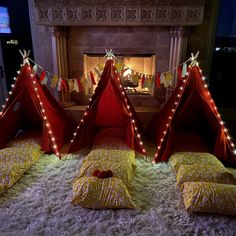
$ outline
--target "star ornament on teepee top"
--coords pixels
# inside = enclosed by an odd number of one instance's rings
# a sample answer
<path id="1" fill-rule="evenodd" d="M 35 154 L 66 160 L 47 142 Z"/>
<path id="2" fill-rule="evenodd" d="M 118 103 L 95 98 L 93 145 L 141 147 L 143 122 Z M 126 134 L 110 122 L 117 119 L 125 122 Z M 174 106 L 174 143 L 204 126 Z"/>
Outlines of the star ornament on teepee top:
<path id="1" fill-rule="evenodd" d="M 190 62 L 191 60 L 190 65 L 191 66 L 198 66 L 199 64 L 197 60 L 199 53 L 199 51 L 196 51 L 198 52 L 194 55 L 195 54 L 191 53 Z"/>
<path id="2" fill-rule="evenodd" d="M 106 49 L 105 48 L 106 54 L 104 57 L 106 57 L 109 61 L 109 59 L 113 59 L 113 58 L 117 60 L 118 60 L 115 56 L 113 52 L 113 49 L 108 49 L 110 50 Z"/>

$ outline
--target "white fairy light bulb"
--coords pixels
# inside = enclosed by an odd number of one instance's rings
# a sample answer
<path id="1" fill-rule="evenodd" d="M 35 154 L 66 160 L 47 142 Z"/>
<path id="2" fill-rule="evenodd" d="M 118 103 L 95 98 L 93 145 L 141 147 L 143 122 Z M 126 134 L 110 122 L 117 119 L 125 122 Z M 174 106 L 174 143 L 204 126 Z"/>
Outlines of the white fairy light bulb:
<path id="1" fill-rule="evenodd" d="M 178 94 L 177 97 L 180 97 L 180 94 Z"/>
<path id="2" fill-rule="evenodd" d="M 73 143 L 73 139 L 69 141 L 71 142 L 72 143 Z"/>
<path id="3" fill-rule="evenodd" d="M 6 98 L 6 101 L 8 101 L 8 98 Z"/>
<path id="4" fill-rule="evenodd" d="M 43 104 L 41 101 L 40 103 L 41 107 Z"/>
<path id="5" fill-rule="evenodd" d="M 16 77 L 13 77 L 13 80 L 16 80 Z"/>
<path id="6" fill-rule="evenodd" d="M 11 84 L 11 87 L 14 88 L 16 86 L 13 84 Z"/>
<path id="7" fill-rule="evenodd" d="M 49 127 L 49 123 L 47 121 L 46 126 Z"/>
<path id="8" fill-rule="evenodd" d="M 45 115 L 44 118 L 43 116 L 44 120 L 47 120 L 47 117 Z"/>
<path id="9" fill-rule="evenodd" d="M 145 153 L 147 151 L 144 149 L 141 150 Z"/>
<path id="10" fill-rule="evenodd" d="M 224 128 L 224 131 L 227 132 L 227 128 Z"/>
<path id="11" fill-rule="evenodd" d="M 137 137 L 140 138 L 142 136 L 139 134 L 137 134 Z"/>
<path id="12" fill-rule="evenodd" d="M 55 138 L 53 137 L 50 139 L 53 141 L 55 141 Z"/>
<path id="13" fill-rule="evenodd" d="M 2 105 L 2 108 L 4 108 L 4 105 Z"/>
<path id="14" fill-rule="evenodd" d="M 137 132 L 137 127 L 135 125 L 135 129 Z"/>
<path id="15" fill-rule="evenodd" d="M 231 147 L 234 147 L 235 146 L 232 142 L 231 145 Z"/>
<path id="16" fill-rule="evenodd" d="M 187 81 L 184 79 L 183 82 L 184 83 Z"/>
<path id="17" fill-rule="evenodd" d="M 36 91 L 39 89 L 35 88 L 35 92 Z"/>
<path id="18" fill-rule="evenodd" d="M 84 116 L 87 116 L 88 113 L 86 112 L 85 111 Z"/>
<path id="19" fill-rule="evenodd" d="M 9 94 L 10 95 L 13 93 L 10 91 Z"/>
<path id="20" fill-rule="evenodd" d="M 163 132 L 165 136 L 166 132 L 166 131 Z"/>
<path id="21" fill-rule="evenodd" d="M 78 129 L 81 127 L 78 125 L 77 128 Z"/>
<path id="22" fill-rule="evenodd" d="M 52 134 L 52 131 L 50 129 L 48 133 L 51 134 Z"/>
<path id="23" fill-rule="evenodd" d="M 162 142 L 163 142 L 163 138 L 159 140 L 161 141 Z"/>
<path id="24" fill-rule="evenodd" d="M 182 86 L 178 89 L 183 90 L 183 87 Z"/>
<path id="25" fill-rule="evenodd" d="M 227 136 L 227 139 L 230 140 L 232 138 L 229 136 Z"/>
<path id="26" fill-rule="evenodd" d="M 158 150 L 160 150 L 161 146 L 158 146 Z"/>
<path id="27" fill-rule="evenodd" d="M 17 71 L 17 74 L 20 74 L 20 71 Z"/>
<path id="28" fill-rule="evenodd" d="M 167 122 L 166 127 L 169 127 L 169 124 Z"/>
<path id="29" fill-rule="evenodd" d="M 141 140 L 139 144 L 142 145 L 143 145 L 143 142 Z"/>
<path id="30" fill-rule="evenodd" d="M 205 81 L 205 76 L 202 76 L 202 80 Z"/>
<path id="31" fill-rule="evenodd" d="M 74 135 L 75 136 L 76 136 L 76 132 L 72 134 Z"/>
<path id="32" fill-rule="evenodd" d="M 209 86 L 206 84 L 203 86 L 206 88 Z"/>
<path id="33" fill-rule="evenodd" d="M 236 156 L 236 149 L 233 151 Z"/>
<path id="34" fill-rule="evenodd" d="M 173 112 L 176 110 L 174 109 L 170 110 Z"/>
<path id="35" fill-rule="evenodd" d="M 56 152 L 56 155 L 59 156 L 60 155 L 59 152 Z"/>
<path id="36" fill-rule="evenodd" d="M 30 76 L 33 77 L 34 76 L 31 72 Z"/>
<path id="37" fill-rule="evenodd" d="M 45 109 L 42 109 L 43 114 L 45 111 Z"/>
<path id="38" fill-rule="evenodd" d="M 135 120 L 133 118 L 132 121 L 131 119 L 132 123 L 135 123 Z"/>
<path id="39" fill-rule="evenodd" d="M 186 76 L 187 75 L 190 73 L 186 72 Z"/>
<path id="40" fill-rule="evenodd" d="M 80 122 L 83 123 L 84 121 L 82 118 Z"/>
<path id="41" fill-rule="evenodd" d="M 175 106 L 176 105 L 179 103 L 175 102 Z"/>
<path id="42" fill-rule="evenodd" d="M 223 125 L 225 123 L 222 121 L 220 121 L 220 124 Z"/>
<path id="43" fill-rule="evenodd" d="M 55 145 L 54 143 L 53 148 L 56 149 L 57 147 L 56 143 Z"/>
<path id="44" fill-rule="evenodd" d="M 92 98 L 89 98 L 89 101 L 92 101 Z"/>

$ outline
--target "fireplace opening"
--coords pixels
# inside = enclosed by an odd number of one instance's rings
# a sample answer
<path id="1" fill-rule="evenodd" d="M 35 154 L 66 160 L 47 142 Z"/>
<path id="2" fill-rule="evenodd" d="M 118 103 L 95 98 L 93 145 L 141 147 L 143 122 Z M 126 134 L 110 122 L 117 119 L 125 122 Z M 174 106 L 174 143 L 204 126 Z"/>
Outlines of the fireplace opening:
<path id="1" fill-rule="evenodd" d="M 130 54 L 128 55 L 115 55 L 117 59 L 115 63 L 116 68 L 120 75 L 122 83 L 126 91 L 130 95 L 153 95 L 154 93 L 155 70 L 156 60 L 156 56 L 152 54 Z M 106 60 L 103 54 L 84 54 L 84 74 L 90 75 L 92 71 L 96 84 L 99 80 L 104 67 Z M 92 85 L 88 90 L 88 94 L 93 94 L 93 93 L 97 85 Z"/>

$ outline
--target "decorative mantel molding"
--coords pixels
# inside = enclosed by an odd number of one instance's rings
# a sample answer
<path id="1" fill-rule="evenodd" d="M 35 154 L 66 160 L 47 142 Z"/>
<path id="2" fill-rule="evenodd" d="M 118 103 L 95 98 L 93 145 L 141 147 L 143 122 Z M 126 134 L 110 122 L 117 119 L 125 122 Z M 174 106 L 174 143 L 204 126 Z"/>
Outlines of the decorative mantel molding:
<path id="1" fill-rule="evenodd" d="M 38 25 L 39 24 L 51 26 L 177 26 L 175 25 L 182 26 L 197 25 L 202 23 L 203 19 L 204 8 L 205 0 L 118 0 L 114 1 L 106 0 L 47 0 L 34 0 L 36 12 L 35 12 Z"/>

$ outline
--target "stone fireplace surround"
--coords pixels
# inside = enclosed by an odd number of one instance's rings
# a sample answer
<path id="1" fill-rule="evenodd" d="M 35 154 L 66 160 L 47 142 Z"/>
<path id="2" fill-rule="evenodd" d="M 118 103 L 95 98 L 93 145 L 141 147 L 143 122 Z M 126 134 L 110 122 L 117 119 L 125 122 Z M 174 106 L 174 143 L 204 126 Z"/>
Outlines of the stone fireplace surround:
<path id="1" fill-rule="evenodd" d="M 186 53 L 188 38 L 188 33 L 190 29 L 203 23 L 205 0 L 118 0 L 114 1 L 104 0 L 37 0 L 29 1 L 29 6 L 31 14 L 31 26 L 34 43 L 34 53 L 39 60 L 36 60 L 42 65 L 47 65 L 46 68 L 54 73 L 66 78 L 71 78 L 83 74 L 83 61 L 84 53 L 89 54 L 104 54 L 106 49 L 112 48 L 118 54 L 130 55 L 133 54 L 149 54 L 156 55 L 156 71 L 160 72 L 176 68 L 186 57 Z"/>

